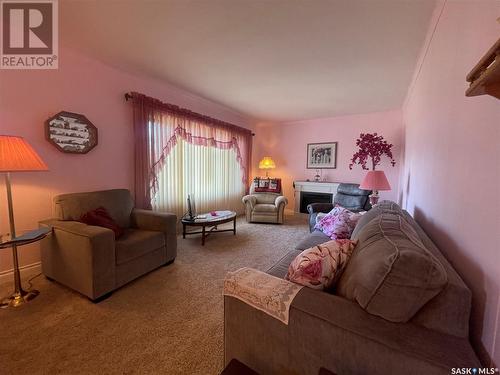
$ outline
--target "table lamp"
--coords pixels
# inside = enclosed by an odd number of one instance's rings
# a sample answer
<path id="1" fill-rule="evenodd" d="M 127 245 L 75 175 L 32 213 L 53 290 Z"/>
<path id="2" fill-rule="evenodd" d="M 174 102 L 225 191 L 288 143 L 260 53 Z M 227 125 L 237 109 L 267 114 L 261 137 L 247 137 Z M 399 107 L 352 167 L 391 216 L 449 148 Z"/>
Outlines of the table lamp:
<path id="1" fill-rule="evenodd" d="M 276 168 L 275 163 L 270 156 L 265 156 L 259 163 L 259 169 L 265 169 L 266 171 L 266 178 L 268 178 L 269 177 L 268 170 Z"/>
<path id="2" fill-rule="evenodd" d="M 0 173 L 5 173 L 5 183 L 7 192 L 7 196 L 10 230 L 10 234 L 12 239 L 16 238 L 12 198 L 10 172 L 17 172 L 46 171 L 48 168 L 31 146 L 21 137 L 14 136 L 0 135 Z M 25 291 L 22 289 L 20 275 L 17 250 L 17 246 L 14 242 L 12 246 L 13 261 L 14 269 L 14 293 L 9 296 L 5 301 L 2 301 L 2 305 L 5 305 L 17 307 L 34 298 L 40 293 L 35 290 Z"/>
<path id="3" fill-rule="evenodd" d="M 378 191 L 383 190 L 391 190 L 390 185 L 383 171 L 374 170 L 367 173 L 359 187 L 361 189 L 367 190 L 371 190 L 374 192 L 370 196 L 370 202 L 372 206 L 377 205 L 379 198 Z"/>

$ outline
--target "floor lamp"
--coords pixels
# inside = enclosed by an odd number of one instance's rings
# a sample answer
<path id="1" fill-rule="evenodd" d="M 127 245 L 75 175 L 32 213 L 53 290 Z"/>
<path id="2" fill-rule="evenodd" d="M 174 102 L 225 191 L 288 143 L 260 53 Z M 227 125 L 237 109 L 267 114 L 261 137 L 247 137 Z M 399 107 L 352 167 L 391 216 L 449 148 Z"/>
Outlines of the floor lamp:
<path id="1" fill-rule="evenodd" d="M 0 173 L 5 173 L 5 181 L 7 193 L 7 197 L 11 238 L 16 238 L 11 188 L 11 172 L 20 172 L 43 171 L 49 170 L 46 165 L 30 145 L 21 137 L 0 135 Z M 34 298 L 40 293 L 36 290 L 26 291 L 22 290 L 17 250 L 17 245 L 13 243 L 12 248 L 14 271 L 14 292 L 1 304 L 17 307 Z"/>

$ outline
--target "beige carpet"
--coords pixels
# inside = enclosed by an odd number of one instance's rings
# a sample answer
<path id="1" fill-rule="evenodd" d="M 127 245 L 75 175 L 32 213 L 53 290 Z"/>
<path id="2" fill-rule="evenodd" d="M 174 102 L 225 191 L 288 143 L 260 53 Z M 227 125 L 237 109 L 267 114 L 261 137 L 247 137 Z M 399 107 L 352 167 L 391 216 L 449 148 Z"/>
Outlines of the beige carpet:
<path id="1" fill-rule="evenodd" d="M 287 216 L 285 225 L 248 224 L 242 219 L 238 220 L 236 237 L 229 232 L 209 236 L 205 247 L 200 246 L 200 237 L 178 238 L 178 255 L 174 264 L 154 271 L 121 288 L 105 301 L 95 304 L 66 288 L 48 281 L 42 275 L 33 280 L 34 287 L 42 292 L 39 297 L 19 309 L 0 309 L 0 374 L 218 374 L 223 366 L 223 309 L 222 286 L 225 272 L 245 266 L 266 270 L 278 260 L 308 232 L 306 215 Z M 10 293 L 11 284 L 1 284 L 0 291 L 1 296 Z"/>

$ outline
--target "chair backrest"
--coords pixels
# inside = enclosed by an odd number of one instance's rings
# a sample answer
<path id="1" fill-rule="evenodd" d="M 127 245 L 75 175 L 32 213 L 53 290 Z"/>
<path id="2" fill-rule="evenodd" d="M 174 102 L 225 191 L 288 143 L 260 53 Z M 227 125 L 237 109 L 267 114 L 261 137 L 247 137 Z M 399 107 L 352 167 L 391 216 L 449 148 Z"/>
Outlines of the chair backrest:
<path id="1" fill-rule="evenodd" d="M 78 220 L 84 214 L 92 210 L 102 206 L 108 211 L 111 216 L 121 227 L 126 228 L 130 227 L 131 213 L 134 206 L 134 203 L 129 190 L 125 189 L 114 189 L 109 190 L 90 192 L 64 194 L 54 197 L 55 214 L 58 219 L 63 220 Z"/>
<path id="2" fill-rule="evenodd" d="M 373 191 L 367 190 L 359 189 L 359 184 L 347 183 L 341 183 L 337 189 L 337 193 L 334 198 L 334 203 L 342 206 L 352 211 L 359 211 L 368 210 L 372 207 L 369 202 L 369 196 Z"/>

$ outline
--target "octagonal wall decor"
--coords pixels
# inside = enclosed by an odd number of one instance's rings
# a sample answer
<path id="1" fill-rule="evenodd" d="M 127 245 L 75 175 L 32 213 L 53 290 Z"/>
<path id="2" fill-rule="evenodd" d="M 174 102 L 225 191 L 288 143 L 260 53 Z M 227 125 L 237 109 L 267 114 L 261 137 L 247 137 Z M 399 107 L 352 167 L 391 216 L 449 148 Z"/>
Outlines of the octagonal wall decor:
<path id="1" fill-rule="evenodd" d="M 98 143 L 98 130 L 84 115 L 62 111 L 48 119 L 45 124 L 46 139 L 61 151 L 67 153 L 72 153 L 83 154 L 87 153 L 95 147 Z"/>

